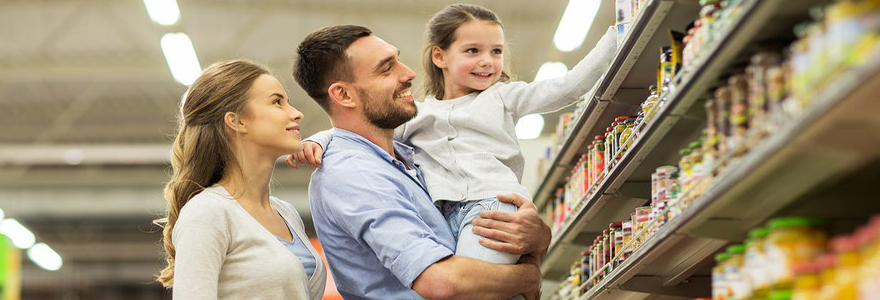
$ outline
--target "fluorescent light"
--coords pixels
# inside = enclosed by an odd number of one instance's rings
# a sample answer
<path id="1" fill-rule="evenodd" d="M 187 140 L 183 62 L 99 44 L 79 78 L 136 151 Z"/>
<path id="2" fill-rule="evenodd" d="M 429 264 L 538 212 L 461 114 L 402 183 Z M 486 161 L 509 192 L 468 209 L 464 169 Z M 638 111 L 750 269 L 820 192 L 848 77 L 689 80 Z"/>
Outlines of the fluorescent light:
<path id="1" fill-rule="evenodd" d="M 555 45 L 558 50 L 565 52 L 569 52 L 581 46 L 598 12 L 600 4 L 600 0 L 569 0 L 569 1 L 553 39 Z"/>
<path id="2" fill-rule="evenodd" d="M 84 155 L 83 151 L 79 149 L 73 148 L 74 149 L 69 149 L 64 152 L 64 161 L 70 165 L 78 165 L 82 163 L 84 159 Z"/>
<path id="3" fill-rule="evenodd" d="M 15 247 L 23 249 L 27 249 L 34 245 L 35 241 L 35 237 L 33 233 L 22 225 L 16 219 L 4 219 L 0 224 L 0 233 L 9 237 Z"/>
<path id="4" fill-rule="evenodd" d="M 151 19 L 159 24 L 167 26 L 175 24 L 179 20 L 180 14 L 179 8 L 176 0 L 144 0 L 147 11 Z"/>
<path id="5" fill-rule="evenodd" d="M 175 80 L 185 85 L 191 85 L 201 73 L 201 68 L 190 38 L 184 33 L 166 33 L 161 40 L 161 46 L 167 62 L 173 76 Z"/>
<path id="6" fill-rule="evenodd" d="M 560 62 L 544 62 L 539 69 L 535 77 L 534 81 L 538 81 L 543 80 L 560 77 L 564 76 L 568 69 L 564 63 Z"/>
<path id="7" fill-rule="evenodd" d="M 519 119 L 515 127 L 515 131 L 517 135 L 518 139 L 534 139 L 539 137 L 542 131 L 544 124 L 544 120 L 542 116 L 538 114 L 531 114 L 523 117 Z"/>
<path id="8" fill-rule="evenodd" d="M 63 264 L 61 256 L 47 245 L 44 243 L 38 243 L 29 249 L 27 252 L 28 257 L 37 265 L 42 268 L 51 271 L 56 271 L 60 269 Z"/>

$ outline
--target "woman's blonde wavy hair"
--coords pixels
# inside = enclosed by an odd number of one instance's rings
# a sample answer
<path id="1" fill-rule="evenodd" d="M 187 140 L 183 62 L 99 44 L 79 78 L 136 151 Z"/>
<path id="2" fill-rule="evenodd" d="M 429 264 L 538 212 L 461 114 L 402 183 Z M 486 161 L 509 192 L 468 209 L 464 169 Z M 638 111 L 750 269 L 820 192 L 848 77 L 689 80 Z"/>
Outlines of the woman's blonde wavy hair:
<path id="1" fill-rule="evenodd" d="M 167 288 L 173 287 L 175 256 L 175 248 L 172 242 L 172 232 L 182 208 L 191 198 L 205 189 L 215 184 L 223 177 L 227 166 L 239 164 L 232 151 L 232 145 L 224 125 L 224 115 L 228 112 L 245 114 L 249 92 L 254 82 L 259 76 L 270 73 L 264 68 L 252 62 L 241 60 L 214 63 L 205 69 L 188 90 L 183 100 L 177 134 L 173 143 L 171 165 L 172 175 L 164 190 L 164 197 L 167 203 L 167 215 L 153 222 L 163 228 L 162 242 L 164 247 L 164 256 L 167 264 L 157 277 L 157 281 Z"/>

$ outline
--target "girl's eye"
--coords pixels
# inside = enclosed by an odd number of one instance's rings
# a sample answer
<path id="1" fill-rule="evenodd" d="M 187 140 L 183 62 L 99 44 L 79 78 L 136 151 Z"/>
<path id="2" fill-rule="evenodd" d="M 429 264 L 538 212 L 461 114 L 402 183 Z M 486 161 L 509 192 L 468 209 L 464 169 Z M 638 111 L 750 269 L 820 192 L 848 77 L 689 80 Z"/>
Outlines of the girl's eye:
<path id="1" fill-rule="evenodd" d="M 493 49 L 493 54 L 498 54 L 498 55 L 502 54 L 502 50 L 500 49 Z"/>
<path id="2" fill-rule="evenodd" d="M 473 54 L 478 52 L 479 51 L 475 48 L 469 48 L 465 50 L 466 53 L 470 53 Z"/>
<path id="3" fill-rule="evenodd" d="M 273 105 L 281 105 L 281 101 L 280 99 L 276 99 L 272 101 Z"/>

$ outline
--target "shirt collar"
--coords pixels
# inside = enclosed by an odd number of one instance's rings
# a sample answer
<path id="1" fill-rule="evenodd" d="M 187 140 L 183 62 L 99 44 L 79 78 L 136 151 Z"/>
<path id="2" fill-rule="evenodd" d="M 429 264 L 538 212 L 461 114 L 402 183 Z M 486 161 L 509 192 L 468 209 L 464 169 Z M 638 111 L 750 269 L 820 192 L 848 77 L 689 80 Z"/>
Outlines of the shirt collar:
<path id="1" fill-rule="evenodd" d="M 380 147 L 359 134 L 340 128 L 333 128 L 333 136 L 338 137 L 359 143 L 364 145 L 386 161 L 393 163 L 396 159 Z M 393 140 L 393 146 L 395 150 L 408 165 L 413 165 L 414 149 L 407 145 Z"/>

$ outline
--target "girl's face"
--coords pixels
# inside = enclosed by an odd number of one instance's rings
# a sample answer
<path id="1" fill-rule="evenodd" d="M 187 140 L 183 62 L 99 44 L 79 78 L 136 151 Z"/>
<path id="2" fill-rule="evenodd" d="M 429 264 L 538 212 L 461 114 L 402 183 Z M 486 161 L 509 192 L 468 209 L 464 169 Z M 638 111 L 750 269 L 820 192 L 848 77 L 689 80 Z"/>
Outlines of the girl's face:
<path id="1" fill-rule="evenodd" d="M 249 144 L 262 153 L 273 156 L 279 156 L 300 151 L 301 147 L 301 140 L 299 123 L 304 115 L 292 106 L 282 85 L 276 78 L 270 75 L 264 74 L 255 80 L 249 92 L 249 97 L 246 110 L 241 122 L 245 130 L 243 138 L 245 143 Z"/>
<path id="2" fill-rule="evenodd" d="M 473 20 L 463 24 L 455 31 L 452 44 L 445 50 L 435 46 L 432 50 L 432 59 L 435 65 L 443 70 L 445 90 L 444 98 L 451 99 L 466 95 L 476 91 L 482 91 L 488 88 L 499 80 L 503 68 L 504 34 L 500 25 L 491 21 Z"/>

